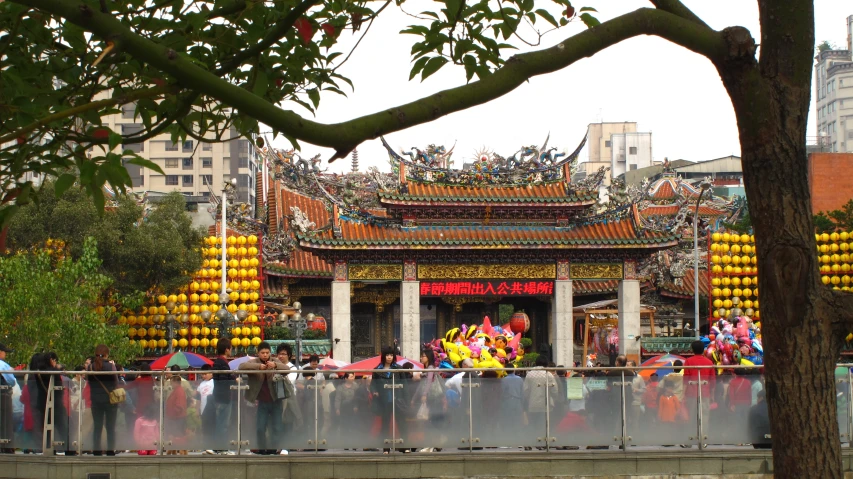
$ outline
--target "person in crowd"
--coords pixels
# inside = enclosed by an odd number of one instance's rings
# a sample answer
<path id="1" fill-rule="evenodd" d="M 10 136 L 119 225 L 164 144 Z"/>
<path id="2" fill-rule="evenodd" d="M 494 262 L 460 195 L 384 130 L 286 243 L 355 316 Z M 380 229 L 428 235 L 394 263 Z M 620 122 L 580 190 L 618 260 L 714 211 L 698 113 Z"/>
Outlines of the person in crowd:
<path id="1" fill-rule="evenodd" d="M 134 432 L 133 436 L 138 449 L 138 455 L 156 455 L 157 451 L 150 448 L 156 445 L 160 441 L 159 432 L 159 413 L 154 404 L 148 404 L 138 417 L 134 423 Z"/>
<path id="2" fill-rule="evenodd" d="M 656 372 L 651 374 L 643 397 L 643 404 L 645 408 L 645 420 L 644 424 L 646 428 L 651 429 L 653 425 L 657 422 L 657 410 L 659 402 L 659 396 L 660 392 L 658 388 L 660 378 Z"/>
<path id="3" fill-rule="evenodd" d="M 698 403 L 699 387 L 701 381 L 702 407 L 703 417 L 710 417 L 710 406 L 713 401 L 716 387 L 716 376 L 714 368 L 704 368 L 702 369 L 684 369 L 684 376 L 685 387 L 682 401 L 687 410 L 688 417 L 692 418 L 697 417 L 696 408 Z M 691 343 L 691 348 L 693 355 L 684 361 L 684 366 L 714 366 L 713 362 L 704 355 L 705 345 L 701 340 L 696 340 Z"/>
<path id="4" fill-rule="evenodd" d="M 631 394 L 631 403 L 627 404 L 629 410 L 628 414 L 629 426 L 632 430 L 636 430 L 640 423 L 643 416 L 643 401 L 646 389 L 646 382 L 644 378 L 634 372 L 631 374 L 635 374 L 631 380 L 631 384 L 630 388 Z M 637 368 L 637 364 L 634 360 L 629 360 L 626 366 L 633 368 Z"/>
<path id="5" fill-rule="evenodd" d="M 393 410 L 392 405 L 394 400 L 392 388 L 384 388 L 386 384 L 390 386 L 396 379 L 392 379 L 392 371 L 400 369 L 400 367 L 397 363 L 397 359 L 394 348 L 390 346 L 383 348 L 380 363 L 374 369 L 384 371 L 373 373 L 370 385 L 370 389 L 372 397 L 372 408 L 381 418 L 381 427 L 387 437 L 395 437 L 395 432 L 392 425 L 392 418 Z M 390 453 L 390 449 L 386 448 L 383 452 L 386 454 Z"/>
<path id="6" fill-rule="evenodd" d="M 200 401 L 200 409 L 199 414 L 203 416 L 205 413 L 206 407 L 209 399 L 212 395 L 214 386 L 212 370 L 212 366 L 206 364 L 201 367 L 201 381 L 196 390 L 198 396 Z"/>
<path id="7" fill-rule="evenodd" d="M 767 449 L 771 448 L 772 442 L 769 436 L 771 431 L 765 391 L 762 389 L 757 394 L 757 403 L 750 408 L 748 416 L 748 427 L 751 437 L 753 448 L 758 449 Z"/>
<path id="8" fill-rule="evenodd" d="M 13 369 L 6 361 L 7 353 L 14 352 L 4 344 L 0 342 L 0 386 L 4 386 L 0 391 L 0 437 L 6 438 L 10 439 L 10 443 L 14 443 L 14 431 L 13 404 L 13 391 L 18 385 L 14 374 L 10 373 Z M 7 454 L 14 454 L 14 448 L 0 447 L 0 453 Z"/>
<path id="9" fill-rule="evenodd" d="M 106 455 L 115 456 L 116 430 L 116 422 L 118 405 L 110 403 L 110 393 L 118 386 L 118 378 L 114 373 L 105 375 L 89 375 L 88 380 L 91 386 L 91 394 L 93 422 L 92 445 L 95 457 L 105 454 L 102 443 L 102 434 L 106 431 Z M 106 345 L 100 344 L 95 349 L 95 358 L 88 370 L 92 372 L 116 372 L 115 362 L 109 360 L 109 349 Z"/>
<path id="10" fill-rule="evenodd" d="M 547 357 L 540 356 L 536 358 L 534 369 L 528 372 L 523 384 L 523 393 L 528 425 L 531 429 L 537 429 L 542 427 L 546 421 L 547 404 L 549 404 L 546 394 L 553 395 L 556 390 L 556 381 L 552 375 L 544 369 L 548 363 Z"/>
<path id="11" fill-rule="evenodd" d="M 236 377 L 231 371 L 228 360 L 231 354 L 231 345 L 229 340 L 223 338 L 217 342 L 217 355 L 212 366 L 214 386 L 212 398 L 215 409 L 215 425 L 216 432 L 219 437 L 227 437 L 231 428 L 232 398 L 231 385 L 235 385 Z M 227 455 L 235 455 L 233 451 L 214 450 L 209 449 L 204 452 L 210 454 L 223 453 Z M 222 443 L 227 443 L 223 439 Z"/>
<path id="12" fill-rule="evenodd" d="M 524 399 L 523 390 L 524 380 L 518 375 L 514 366 L 510 363 L 507 367 L 507 376 L 502 379 L 501 384 L 501 416 L 505 418 L 522 418 L 524 409 L 523 400 Z"/>
<path id="13" fill-rule="evenodd" d="M 400 389 L 396 389 L 394 393 L 395 411 L 395 424 L 397 427 L 397 439 L 403 439 L 404 444 L 411 442 L 410 435 L 415 428 L 416 415 L 418 411 L 416 405 L 413 400 L 415 384 L 413 372 L 414 366 L 411 362 L 407 362 L 401 365 L 401 369 L 408 372 L 398 374 L 395 378 L 396 383 L 402 386 Z M 402 448 L 397 451 L 405 453 L 413 452 L 411 448 Z"/>
<path id="14" fill-rule="evenodd" d="M 680 360 L 675 360 L 673 363 L 673 370 L 665 376 L 658 384 L 658 389 L 662 392 L 666 387 L 671 387 L 674 395 L 678 397 L 679 401 L 683 404 L 684 400 L 684 372 L 682 368 L 684 362 Z"/>
<path id="15" fill-rule="evenodd" d="M 50 395 L 53 394 L 54 441 L 63 444 L 57 444 L 54 451 L 66 451 L 70 443 L 69 428 L 69 394 L 68 381 L 63 375 L 53 374 L 41 374 L 38 383 L 38 407 L 43 418 Z M 44 354 L 44 366 L 42 370 L 48 372 L 64 372 L 65 368 L 60 362 L 56 352 L 51 351 Z M 61 390 L 49 390 L 51 376 L 55 387 L 61 387 Z"/>
<path id="16" fill-rule="evenodd" d="M 729 382 L 727 393 L 727 403 L 729 413 L 746 412 L 752 405 L 752 384 L 748 376 L 750 370 L 740 369 L 734 369 L 734 376 Z"/>
<path id="17" fill-rule="evenodd" d="M 268 342 L 261 342 L 257 348 L 257 357 L 240 364 L 239 371 L 262 371 L 262 374 L 248 374 L 249 389 L 245 393 L 245 400 L 251 403 L 257 403 L 256 431 L 257 435 L 257 450 L 259 454 L 266 455 L 274 454 L 276 450 L 269 447 L 271 443 L 282 434 L 281 427 L 282 423 L 283 397 L 276 396 L 274 381 L 276 371 L 288 371 L 287 366 L 271 356 L 271 348 Z M 268 429 L 271 429 L 271 436 L 268 435 Z"/>
<path id="18" fill-rule="evenodd" d="M 187 417 L 187 413 L 189 402 L 186 391 L 182 386 L 182 378 L 177 375 L 173 375 L 169 380 L 171 383 L 171 387 L 164 405 L 164 415 L 166 419 L 166 424 L 164 425 L 165 433 L 174 445 L 186 442 Z M 187 451 L 179 450 L 171 450 L 167 453 L 173 455 L 178 454 L 185 455 Z"/>
<path id="19" fill-rule="evenodd" d="M 681 402 L 675 394 L 672 385 L 667 385 L 660 396 L 657 410 L 659 425 L 665 437 L 671 437 L 675 435 L 678 427 L 677 422 L 682 406 Z"/>
<path id="20" fill-rule="evenodd" d="M 303 367 L 309 367 L 315 371 L 314 376 L 314 381 L 322 381 L 326 379 L 324 374 L 320 370 L 320 360 L 318 355 L 312 354 L 309 358 L 308 363 Z"/>
<path id="21" fill-rule="evenodd" d="M 279 361 L 286 366 L 289 371 L 294 371 L 283 375 L 290 383 L 287 387 L 289 387 L 293 394 L 284 400 L 282 417 L 284 433 L 288 435 L 294 435 L 297 431 L 303 427 L 303 417 L 298 397 L 296 393 L 297 389 L 298 377 L 297 368 L 292 361 L 292 351 L 289 345 L 282 343 L 277 346 L 276 355 Z M 288 450 L 280 450 L 279 454 L 284 455 L 288 454 Z"/>
<path id="22" fill-rule="evenodd" d="M 360 386 L 356 381 L 356 375 L 352 372 L 346 372 L 341 385 L 336 388 L 334 407 L 334 414 L 339 425 L 339 434 L 348 439 L 355 438 L 351 435 L 358 433 L 360 423 L 358 419 L 359 414 L 364 414 L 364 412 L 360 407 L 360 398 L 357 396 L 360 391 Z"/>

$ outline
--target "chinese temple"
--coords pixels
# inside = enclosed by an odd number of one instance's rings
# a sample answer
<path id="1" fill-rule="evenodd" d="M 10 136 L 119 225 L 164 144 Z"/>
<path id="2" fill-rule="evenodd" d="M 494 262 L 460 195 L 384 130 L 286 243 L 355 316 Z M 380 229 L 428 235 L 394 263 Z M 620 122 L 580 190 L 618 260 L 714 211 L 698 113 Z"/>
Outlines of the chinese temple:
<path id="1" fill-rule="evenodd" d="M 319 157 L 304 159 L 296 151 L 257 148 L 270 174 L 262 181 L 266 227 L 264 299 L 267 310 L 301 301 L 302 309 L 325 315 L 330 325 L 334 358 L 346 361 L 376 355 L 382 346 L 397 341 L 404 356 L 417 359 L 422 344 L 461 324 L 481 323 L 484 316 L 499 318 L 501 310 L 523 311 L 530 317 L 529 335 L 536 346 L 551 347 L 554 363 L 570 365 L 575 359 L 574 297 L 602 297 L 615 292 L 618 300 L 619 351 L 638 358 L 641 330 L 639 265 L 657 252 L 678 245 L 678 234 L 656 227 L 645 219 L 632 194 L 612 194 L 605 203 L 598 197 L 605 170 L 576 184 L 571 179 L 583 142 L 571 153 L 558 153 L 546 143 L 524 147 L 506 157 L 485 150 L 461 168 L 453 168 L 452 151 L 436 145 L 399 152 L 382 140 L 389 156 L 390 172 L 358 171 L 355 155 L 353 172 L 339 175 L 319 171 Z"/>

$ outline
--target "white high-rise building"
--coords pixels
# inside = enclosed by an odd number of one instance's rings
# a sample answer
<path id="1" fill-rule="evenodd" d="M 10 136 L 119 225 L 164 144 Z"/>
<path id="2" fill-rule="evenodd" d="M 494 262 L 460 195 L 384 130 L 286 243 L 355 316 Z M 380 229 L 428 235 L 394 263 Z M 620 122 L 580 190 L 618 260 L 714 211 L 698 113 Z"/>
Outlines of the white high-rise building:
<path id="1" fill-rule="evenodd" d="M 652 132 L 629 132 L 625 133 L 611 134 L 611 178 L 616 178 L 625 173 L 625 172 L 652 166 Z"/>
<path id="2" fill-rule="evenodd" d="M 853 152 L 853 54 L 853 15 L 847 17 L 847 50 L 824 49 L 816 55 L 815 74 L 815 94 L 817 134 L 817 142 L 823 151 L 836 152 Z"/>

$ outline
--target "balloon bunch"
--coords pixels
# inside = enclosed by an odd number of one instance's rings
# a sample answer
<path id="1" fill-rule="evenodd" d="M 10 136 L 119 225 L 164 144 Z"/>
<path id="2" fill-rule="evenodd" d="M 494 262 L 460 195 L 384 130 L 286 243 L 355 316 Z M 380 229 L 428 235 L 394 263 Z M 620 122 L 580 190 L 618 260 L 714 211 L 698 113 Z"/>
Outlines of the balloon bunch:
<path id="1" fill-rule="evenodd" d="M 424 346 L 434 351 L 438 368 L 450 369 L 463 366 L 464 360 L 470 360 L 473 367 L 484 369 L 502 369 L 508 364 L 518 364 L 525 357 L 521 344 L 522 333 L 513 333 L 508 324 L 501 326 L 492 326 L 490 319 L 486 315 L 482 325 L 466 325 L 448 330 L 444 337 L 433 341 Z"/>
<path id="2" fill-rule="evenodd" d="M 706 345 L 705 356 L 718 365 L 763 365 L 763 349 L 761 340 L 760 323 L 754 323 L 750 317 L 746 316 L 734 317 L 732 323 L 722 318 L 712 326 L 710 334 L 702 338 Z"/>

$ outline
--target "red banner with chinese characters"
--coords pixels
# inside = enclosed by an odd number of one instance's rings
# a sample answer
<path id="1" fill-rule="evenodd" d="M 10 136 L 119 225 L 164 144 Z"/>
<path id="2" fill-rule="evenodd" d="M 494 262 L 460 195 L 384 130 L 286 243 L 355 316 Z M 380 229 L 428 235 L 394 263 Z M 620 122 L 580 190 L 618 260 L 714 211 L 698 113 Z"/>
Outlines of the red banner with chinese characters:
<path id="1" fill-rule="evenodd" d="M 553 294 L 554 282 L 537 280 L 507 280 L 503 281 L 474 280 L 470 281 L 443 281 L 439 282 L 427 281 L 420 281 L 420 296 L 520 296 L 549 295 Z"/>

